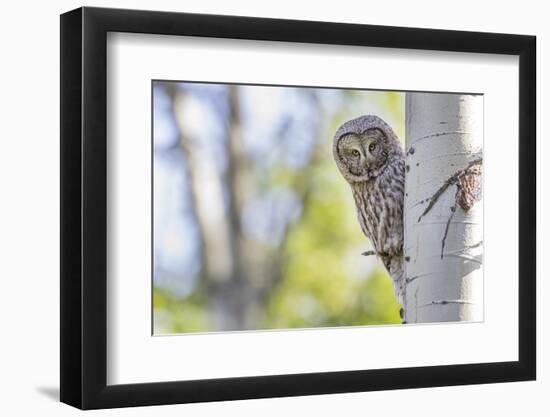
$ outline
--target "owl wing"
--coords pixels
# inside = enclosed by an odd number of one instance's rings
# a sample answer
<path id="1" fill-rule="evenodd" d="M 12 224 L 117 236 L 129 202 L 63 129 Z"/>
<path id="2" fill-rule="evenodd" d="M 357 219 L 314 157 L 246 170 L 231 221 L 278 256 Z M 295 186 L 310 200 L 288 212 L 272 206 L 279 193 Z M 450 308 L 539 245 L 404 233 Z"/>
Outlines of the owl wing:
<path id="1" fill-rule="evenodd" d="M 383 212 L 380 220 L 378 240 L 381 246 L 380 251 L 390 256 L 396 256 L 402 253 L 403 245 L 403 231 L 402 208 L 398 207 L 396 202 L 389 202 L 387 210 Z"/>
<path id="2" fill-rule="evenodd" d="M 403 205 L 404 181 L 402 177 L 397 175 L 386 178 L 381 188 L 384 192 L 383 206 L 380 211 L 380 215 L 378 227 L 377 240 L 380 246 L 379 252 L 392 256 L 398 256 L 402 254 L 403 244 Z M 399 174 L 399 170 L 395 171 Z"/>

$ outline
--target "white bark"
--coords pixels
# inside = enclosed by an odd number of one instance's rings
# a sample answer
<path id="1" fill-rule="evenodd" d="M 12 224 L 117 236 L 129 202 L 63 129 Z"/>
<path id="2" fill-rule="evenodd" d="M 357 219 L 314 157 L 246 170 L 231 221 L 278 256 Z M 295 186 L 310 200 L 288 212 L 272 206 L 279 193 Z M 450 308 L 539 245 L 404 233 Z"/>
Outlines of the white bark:
<path id="1" fill-rule="evenodd" d="M 406 323 L 456 321 L 483 321 L 483 271 L 482 264 L 483 242 L 483 200 L 474 204 L 471 209 L 465 210 L 456 204 L 457 184 L 452 182 L 436 199 L 432 198 L 448 179 L 467 167 L 473 161 L 479 161 L 482 157 L 483 135 L 483 96 L 448 94 L 418 93 L 406 93 L 406 138 L 407 166 L 405 194 L 404 239 L 405 268 L 407 280 L 404 306 Z M 426 213 L 431 201 L 432 206 Z M 451 207 L 456 207 L 454 214 Z"/>

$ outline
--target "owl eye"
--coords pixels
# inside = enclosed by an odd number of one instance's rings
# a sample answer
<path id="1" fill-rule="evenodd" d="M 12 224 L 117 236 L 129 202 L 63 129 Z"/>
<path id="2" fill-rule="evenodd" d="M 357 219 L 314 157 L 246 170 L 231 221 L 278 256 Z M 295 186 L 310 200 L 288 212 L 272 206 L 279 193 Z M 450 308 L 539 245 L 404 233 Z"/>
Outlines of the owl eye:
<path id="1" fill-rule="evenodd" d="M 376 143 L 372 142 L 374 143 L 369 144 L 368 150 L 370 151 L 368 152 L 373 152 L 376 148 Z"/>
<path id="2" fill-rule="evenodd" d="M 357 149 L 353 149 L 351 153 L 352 153 L 353 156 L 359 156 L 360 154 L 358 150 Z"/>

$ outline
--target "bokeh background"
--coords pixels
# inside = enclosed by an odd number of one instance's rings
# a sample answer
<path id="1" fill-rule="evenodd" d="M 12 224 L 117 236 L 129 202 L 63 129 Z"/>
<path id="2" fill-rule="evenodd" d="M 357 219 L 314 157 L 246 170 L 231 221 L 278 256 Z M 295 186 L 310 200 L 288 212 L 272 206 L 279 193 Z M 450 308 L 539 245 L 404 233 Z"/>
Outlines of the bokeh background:
<path id="1" fill-rule="evenodd" d="M 376 114 L 388 122 L 400 138 L 404 138 L 404 92 L 268 86 L 259 86 L 153 81 L 154 212 L 153 322 L 154 334 L 389 324 L 400 323 L 399 309 L 388 274 L 376 257 L 360 255 L 372 247 L 360 230 L 349 186 L 340 175 L 332 159 L 332 137 L 338 126 L 347 120 L 365 114 Z"/>

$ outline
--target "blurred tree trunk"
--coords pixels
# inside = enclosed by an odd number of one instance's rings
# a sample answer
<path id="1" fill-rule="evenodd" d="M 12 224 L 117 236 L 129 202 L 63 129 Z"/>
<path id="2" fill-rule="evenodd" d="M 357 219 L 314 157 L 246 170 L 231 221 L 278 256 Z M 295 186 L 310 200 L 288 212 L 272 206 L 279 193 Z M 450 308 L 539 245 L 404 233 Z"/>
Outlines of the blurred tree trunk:
<path id="1" fill-rule="evenodd" d="M 246 200 L 256 192 L 249 160 L 246 154 L 242 138 L 239 91 L 237 86 L 231 84 L 228 88 L 228 104 L 229 110 L 226 146 L 227 164 L 227 172 L 223 180 L 225 188 L 228 192 L 228 200 L 226 204 L 226 211 L 228 225 L 229 245 L 227 250 L 232 260 L 232 266 L 230 279 L 224 282 L 211 282 L 208 288 L 216 326 L 220 330 L 234 330 L 255 328 L 258 317 L 255 313 L 258 295 L 256 291 L 249 284 L 251 278 L 249 265 L 250 257 L 255 256 L 253 252 L 247 252 L 246 237 L 243 232 L 241 221 L 241 216 Z"/>
<path id="2" fill-rule="evenodd" d="M 227 167 L 222 176 L 212 168 L 212 162 L 204 159 L 205 155 L 200 153 L 200 145 L 185 133 L 185 101 L 190 97 L 174 83 L 166 83 L 165 88 L 171 99 L 173 114 L 180 134 L 178 146 L 183 153 L 186 161 L 186 176 L 189 180 L 196 219 L 200 231 L 202 264 L 201 283 L 207 296 L 216 331 L 227 331 L 259 328 L 264 317 L 267 298 L 271 291 L 281 280 L 284 260 L 280 250 L 258 242 L 246 233 L 243 227 L 242 220 L 245 205 L 260 193 L 258 181 L 255 175 L 253 160 L 247 153 L 243 143 L 239 86 L 228 85 L 227 102 L 225 153 L 227 157 Z M 301 173 L 295 175 L 293 190 L 304 202 L 311 184 L 298 181 L 298 177 L 310 178 L 307 173 L 319 156 L 315 153 Z M 288 234 L 288 224 L 284 227 L 280 247 L 284 247 Z M 316 96 L 311 95 L 312 104 L 320 112 L 320 104 Z"/>
<path id="3" fill-rule="evenodd" d="M 230 226 L 225 215 L 223 195 L 224 184 L 212 165 L 201 160 L 199 144 L 185 132 L 185 105 L 188 98 L 185 90 L 178 88 L 177 83 L 165 83 L 164 87 L 171 100 L 172 113 L 178 129 L 179 137 L 177 146 L 183 154 L 185 161 L 185 176 L 189 182 L 194 216 L 200 231 L 201 279 L 208 294 L 211 287 L 217 287 L 233 280 L 234 261 L 229 250 L 231 246 L 230 239 Z M 223 322 L 220 326 L 229 327 L 235 324 Z M 225 314 L 230 319 L 235 315 Z"/>
<path id="4" fill-rule="evenodd" d="M 210 160 L 203 160 L 207 156 L 199 152 L 200 144 L 196 142 L 196 138 L 192 138 L 185 134 L 185 101 L 189 98 L 183 89 L 178 88 L 175 83 L 166 83 L 167 90 L 172 100 L 173 111 L 180 135 L 179 145 L 184 155 L 187 165 L 186 176 L 190 182 L 196 220 L 200 230 L 202 265 L 201 282 L 208 298 L 213 317 L 215 329 L 221 331 L 243 329 L 254 323 L 246 323 L 248 308 L 254 297 L 246 284 L 248 277 L 242 254 L 242 232 L 239 214 L 247 194 L 247 186 L 244 182 L 246 166 L 240 164 L 244 158 L 240 133 L 240 122 L 238 98 L 233 91 L 229 91 L 228 102 L 230 112 L 228 122 L 229 128 L 226 140 L 226 154 L 228 158 L 227 174 L 221 177 Z"/>
<path id="5" fill-rule="evenodd" d="M 474 95 L 419 93 L 406 93 L 406 144 L 407 156 L 404 223 L 405 227 L 404 246 L 407 282 L 404 301 L 405 319 L 408 323 L 455 321 L 478 321 L 483 319 L 483 271 L 482 267 L 483 237 L 483 203 L 481 199 L 482 174 L 483 118 L 483 97 Z"/>

